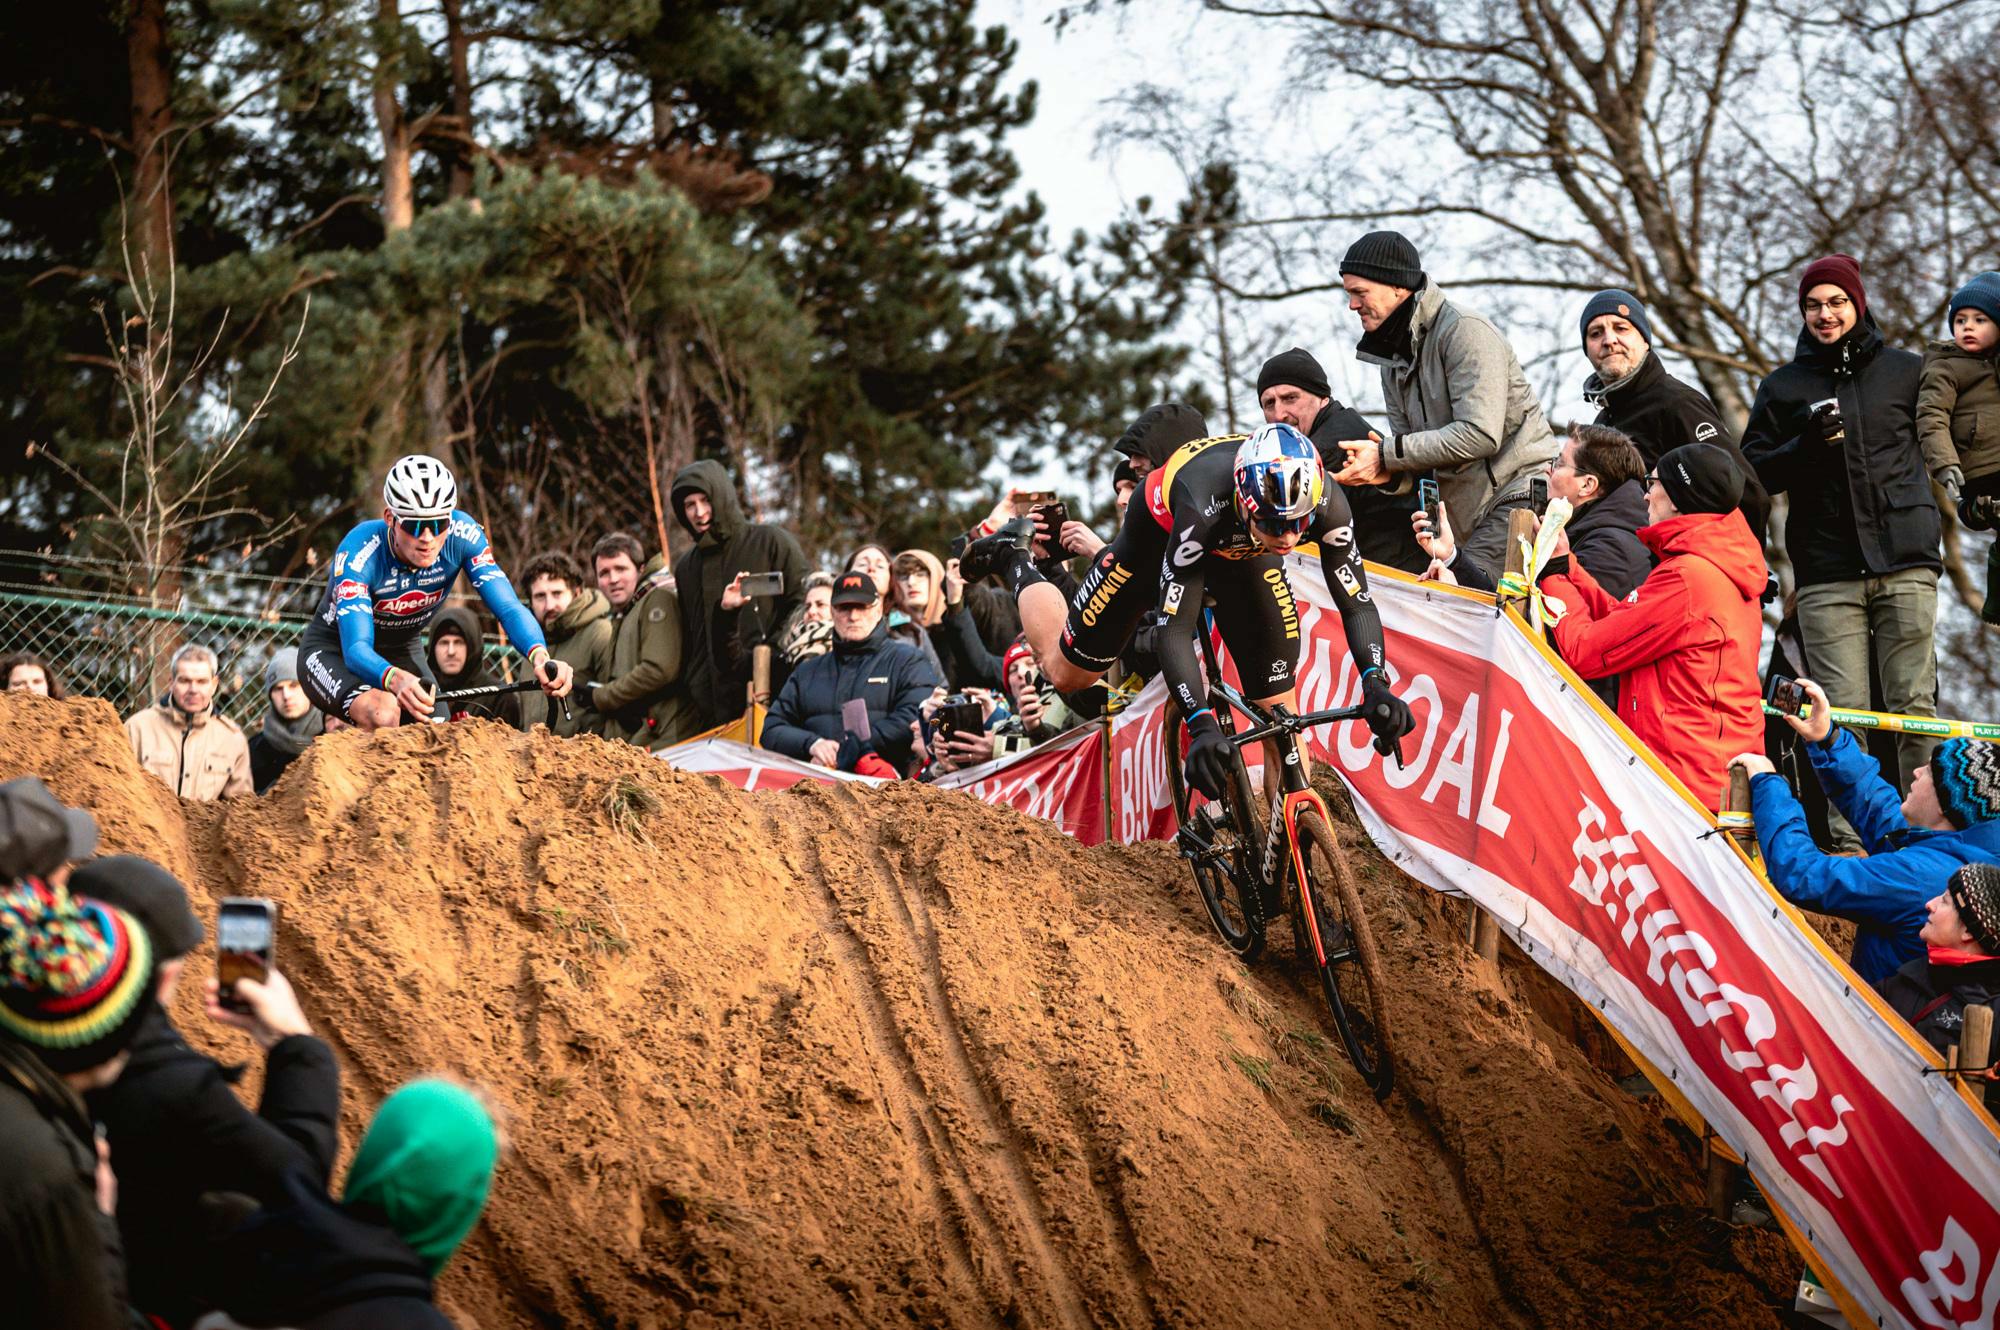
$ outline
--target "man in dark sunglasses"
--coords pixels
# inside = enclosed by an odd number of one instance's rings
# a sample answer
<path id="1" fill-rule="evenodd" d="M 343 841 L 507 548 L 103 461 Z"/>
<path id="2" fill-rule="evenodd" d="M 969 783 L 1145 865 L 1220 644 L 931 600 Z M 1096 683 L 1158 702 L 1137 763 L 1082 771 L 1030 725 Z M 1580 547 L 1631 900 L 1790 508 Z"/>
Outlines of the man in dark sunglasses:
<path id="1" fill-rule="evenodd" d="M 338 545 L 325 594 L 300 643 L 301 681 L 310 700 L 323 712 L 368 731 L 400 723 L 403 713 L 429 720 L 433 711 L 435 682 L 424 651 L 424 632 L 462 571 L 505 631 L 508 641 L 527 658 L 546 695 L 565 697 L 572 686 L 572 667 L 551 657 L 538 623 L 522 603 L 494 557 L 480 523 L 456 507 L 456 484 L 448 468 L 434 458 L 415 454 L 394 463 L 385 482 L 383 517 L 355 526 Z"/>

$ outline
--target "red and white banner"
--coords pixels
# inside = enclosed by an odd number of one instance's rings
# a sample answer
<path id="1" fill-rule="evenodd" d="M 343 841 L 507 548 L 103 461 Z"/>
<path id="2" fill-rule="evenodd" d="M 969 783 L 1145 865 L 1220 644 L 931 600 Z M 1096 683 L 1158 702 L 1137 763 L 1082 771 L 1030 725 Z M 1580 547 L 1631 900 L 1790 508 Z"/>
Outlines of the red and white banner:
<path id="1" fill-rule="evenodd" d="M 1103 843 L 1105 836 L 1104 730 L 1100 723 L 1077 728 L 1032 750 L 940 777 L 933 783 L 940 788 L 962 788 L 985 802 L 1007 806 L 1060 824 L 1066 832 L 1088 846 Z"/>
<path id="2" fill-rule="evenodd" d="M 1491 599 L 1376 572 L 1371 585 L 1384 621 L 1392 679 L 1416 719 L 1402 770 L 1376 755 L 1359 721 L 1314 732 L 1311 749 L 1346 780 L 1374 840 L 1407 872 L 1439 890 L 1470 896 L 1538 963 L 1594 1007 L 1746 1161 L 1754 1176 L 1871 1324 L 1992 1330 L 2000 1300 L 2000 1155 L 1992 1122 L 1948 1079 L 1925 1071 L 1941 1065 L 1746 863 L 1700 807 L 1515 617 L 1497 614 Z M 1304 633 L 1300 710 L 1351 705 L 1359 682 L 1316 561 L 1290 560 Z M 1119 787 L 1119 830 L 1151 824 L 1152 789 Z M 1127 727 L 1139 758 L 1163 761 L 1161 724 L 1139 715 Z"/>
<path id="3" fill-rule="evenodd" d="M 888 778 L 842 772 L 796 760 L 768 749 L 749 746 L 735 740 L 695 739 L 660 750 L 654 755 L 680 769 L 715 775 L 729 783 L 745 790 L 781 790 L 806 780 L 824 783 L 855 782 L 872 785 L 883 784 Z"/>

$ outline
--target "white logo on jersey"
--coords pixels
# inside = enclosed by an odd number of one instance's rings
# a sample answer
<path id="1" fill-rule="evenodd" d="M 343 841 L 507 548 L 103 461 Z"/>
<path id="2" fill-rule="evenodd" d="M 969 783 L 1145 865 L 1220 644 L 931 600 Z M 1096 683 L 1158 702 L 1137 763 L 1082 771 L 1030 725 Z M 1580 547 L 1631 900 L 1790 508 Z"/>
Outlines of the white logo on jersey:
<path id="1" fill-rule="evenodd" d="M 1182 567 L 1190 566 L 1198 562 L 1204 552 L 1201 542 L 1190 539 L 1184 541 L 1175 551 L 1173 560 L 1175 565 Z"/>
<path id="2" fill-rule="evenodd" d="M 1694 434 L 1694 440 L 1698 442 L 1703 441 L 1717 437 L 1719 432 L 1715 424 L 1711 422 L 1704 422 L 1696 427 Z"/>
<path id="3" fill-rule="evenodd" d="M 364 574 L 371 558 L 380 544 L 380 536 L 372 536 L 354 553 L 350 563 L 351 569 L 357 574 Z"/>
<path id="4" fill-rule="evenodd" d="M 1353 528 L 1351 524 L 1334 529 L 1325 538 L 1328 543 L 1335 545 L 1347 545 L 1353 542 Z"/>

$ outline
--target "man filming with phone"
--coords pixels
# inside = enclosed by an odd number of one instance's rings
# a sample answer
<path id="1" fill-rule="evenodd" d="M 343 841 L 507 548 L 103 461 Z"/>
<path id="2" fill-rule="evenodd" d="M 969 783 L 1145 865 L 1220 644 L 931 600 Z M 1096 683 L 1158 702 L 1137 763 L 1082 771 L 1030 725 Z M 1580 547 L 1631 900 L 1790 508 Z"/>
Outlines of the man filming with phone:
<path id="1" fill-rule="evenodd" d="M 356 525 L 339 543 L 321 606 L 300 640 L 303 683 L 310 701 L 324 713 L 369 731 L 399 724 L 404 713 L 425 721 L 435 709 L 435 681 L 425 654 L 424 633 L 462 571 L 517 650 L 525 655 L 544 694 L 566 698 L 572 685 L 572 667 L 551 657 L 538 623 L 521 602 L 495 558 L 480 523 L 457 507 L 456 481 L 443 463 L 424 455 L 399 458 L 384 481 L 382 517 Z"/>
<path id="2" fill-rule="evenodd" d="M 842 771 L 902 777 L 910 767 L 913 723 L 939 681 L 927 657 L 916 647 L 888 636 L 879 590 L 870 574 L 849 571 L 836 579 L 831 596 L 834 641 L 831 652 L 805 660 L 791 676 L 770 708 L 760 740 L 762 746 L 802 761 Z"/>

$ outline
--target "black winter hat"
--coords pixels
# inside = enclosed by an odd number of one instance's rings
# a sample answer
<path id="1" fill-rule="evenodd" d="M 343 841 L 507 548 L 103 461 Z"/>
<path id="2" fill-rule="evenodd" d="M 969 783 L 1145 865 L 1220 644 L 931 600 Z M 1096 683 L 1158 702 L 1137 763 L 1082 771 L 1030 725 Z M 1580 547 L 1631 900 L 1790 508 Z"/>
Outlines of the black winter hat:
<path id="1" fill-rule="evenodd" d="M 1267 360 L 1261 368 L 1256 385 L 1259 396 L 1274 385 L 1293 385 L 1318 398 L 1332 398 L 1331 389 L 1322 366 L 1308 351 L 1296 346 Z"/>
<path id="2" fill-rule="evenodd" d="M 2000 868 L 1982 862 L 1963 865 L 1952 874 L 1947 883 L 1948 895 L 1960 915 L 1961 921 L 1976 943 L 1988 954 L 2000 955 Z"/>
<path id="3" fill-rule="evenodd" d="M 0 783 L 0 879 L 44 878 L 68 862 L 88 856 L 98 843 L 98 826 L 90 813 L 61 804 L 39 779 L 31 776 Z"/>
<path id="4" fill-rule="evenodd" d="M 1129 456 L 1144 456 L 1153 467 L 1162 466 L 1180 446 L 1209 435 L 1202 415 L 1192 407 L 1181 403 L 1168 402 L 1154 405 L 1141 413 L 1127 430 L 1113 445 L 1114 450 Z"/>
<path id="5" fill-rule="evenodd" d="M 1613 288 L 1601 291 L 1594 295 L 1585 306 L 1579 324 L 1580 337 L 1587 349 L 1588 330 L 1594 320 L 1605 315 L 1616 315 L 1625 319 L 1635 327 L 1650 346 L 1656 341 L 1646 310 L 1636 297 L 1625 291 Z"/>
<path id="6" fill-rule="evenodd" d="M 201 945 L 205 928 L 190 907 L 187 891 L 174 875 L 159 865 L 136 855 L 110 855 L 92 859 L 74 869 L 69 886 L 73 893 L 102 901 L 134 916 L 151 937 L 156 955 L 162 962 L 185 956 Z"/>
<path id="7" fill-rule="evenodd" d="M 1366 234 L 1352 244 L 1341 261 L 1338 272 L 1343 275 L 1351 274 L 1393 286 L 1414 290 L 1422 286 L 1425 280 L 1418 251 L 1406 237 L 1396 231 L 1374 231 Z"/>
<path id="8" fill-rule="evenodd" d="M 1739 507 L 1744 486 L 1743 474 L 1727 451 L 1712 444 L 1692 443 L 1671 450 L 1659 458 L 1653 470 L 1675 506 L 1682 514 L 1725 513 Z"/>

